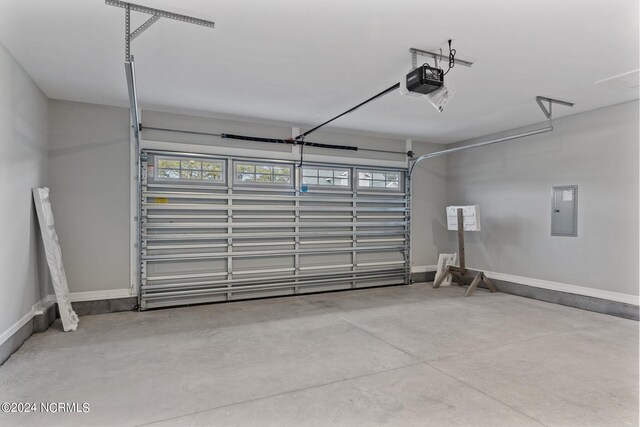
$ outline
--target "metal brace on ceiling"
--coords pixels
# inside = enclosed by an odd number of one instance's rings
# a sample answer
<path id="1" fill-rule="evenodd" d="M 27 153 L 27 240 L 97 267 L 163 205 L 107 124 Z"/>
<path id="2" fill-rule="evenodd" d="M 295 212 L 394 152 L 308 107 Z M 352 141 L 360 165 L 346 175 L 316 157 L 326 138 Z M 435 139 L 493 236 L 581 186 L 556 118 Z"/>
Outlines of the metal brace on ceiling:
<path id="1" fill-rule="evenodd" d="M 131 62 L 130 45 L 131 41 L 140 35 L 161 18 L 166 18 L 197 25 L 213 28 L 215 27 L 215 22 L 176 13 L 118 0 L 105 0 L 105 4 L 125 9 L 125 62 Z M 149 19 L 132 32 L 130 29 L 130 15 L 131 11 L 144 13 L 152 15 Z"/>
<path id="2" fill-rule="evenodd" d="M 540 96 L 536 96 L 536 101 L 543 113 L 547 119 L 552 120 L 552 104 L 557 104 L 572 107 L 574 106 L 574 103 L 569 102 L 551 98 Z M 542 102 L 548 102 L 549 105 L 548 110 Z"/>
<path id="3" fill-rule="evenodd" d="M 433 52 L 425 50 L 414 48 L 410 48 L 409 50 L 411 57 L 412 70 L 418 67 L 417 61 L 418 55 L 432 57 L 437 65 L 438 60 L 442 60 L 449 61 L 449 56 L 441 53 Z M 455 58 L 455 65 L 462 65 L 467 67 L 471 67 L 474 63 L 472 62 Z"/>

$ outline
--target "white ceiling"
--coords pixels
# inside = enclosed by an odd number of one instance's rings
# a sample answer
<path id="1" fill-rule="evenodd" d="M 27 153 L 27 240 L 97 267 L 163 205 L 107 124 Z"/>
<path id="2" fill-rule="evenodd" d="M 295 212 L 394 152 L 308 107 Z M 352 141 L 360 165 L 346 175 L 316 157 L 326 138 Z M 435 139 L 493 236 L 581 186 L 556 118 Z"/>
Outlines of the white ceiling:
<path id="1" fill-rule="evenodd" d="M 402 0 L 179 0 L 136 0 L 139 3 L 216 21 L 213 29 L 162 19 L 133 42 L 141 106 L 180 108 L 310 125 L 324 121 L 398 81 L 410 66 L 409 47 L 424 48 L 445 47 L 447 38 L 453 38 L 458 58 L 476 62 L 471 69 L 459 65 L 446 76 L 457 92 L 442 114 L 420 98 L 404 97 L 394 92 L 335 122 L 334 127 L 389 134 L 441 143 L 453 142 L 539 122 L 544 118 L 533 99 L 537 94 L 576 102 L 575 108 L 554 107 L 556 118 L 638 98 L 638 89 L 595 82 L 639 68 L 639 8 L 637 0 L 450 0 L 446 1 Z M 0 0 L 0 39 L 50 98 L 128 106 L 124 67 L 124 10 L 105 5 L 103 0 Z M 133 29 L 148 16 L 136 14 Z"/>

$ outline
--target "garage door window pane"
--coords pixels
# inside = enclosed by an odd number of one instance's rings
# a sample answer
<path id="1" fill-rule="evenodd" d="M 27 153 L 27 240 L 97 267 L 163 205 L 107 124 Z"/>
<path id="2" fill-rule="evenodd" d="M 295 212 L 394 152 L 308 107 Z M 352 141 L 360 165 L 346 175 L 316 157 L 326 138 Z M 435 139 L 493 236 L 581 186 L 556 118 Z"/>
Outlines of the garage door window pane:
<path id="1" fill-rule="evenodd" d="M 165 169 L 160 169 L 159 172 L 158 176 L 161 178 L 174 179 L 179 179 L 180 177 L 180 172 L 179 170 Z"/>
<path id="2" fill-rule="evenodd" d="M 182 178 L 189 179 L 200 179 L 202 178 L 201 171 L 182 170 L 182 175 L 181 173 Z"/>
<path id="3" fill-rule="evenodd" d="M 318 179 L 317 177 L 313 177 L 303 176 L 303 181 L 302 179 L 303 184 L 310 185 L 317 185 L 318 183 Z"/>
<path id="4" fill-rule="evenodd" d="M 238 182 L 248 182 L 255 181 L 255 174 L 244 174 L 240 173 L 239 175 L 238 173 L 236 178 Z"/>
<path id="5" fill-rule="evenodd" d="M 213 181 L 220 180 L 221 178 L 221 173 L 219 172 L 203 172 L 203 174 L 202 178 L 205 180 L 209 180 Z"/>
<path id="6" fill-rule="evenodd" d="M 274 182 L 279 183 L 285 184 L 289 184 L 291 181 L 291 177 L 287 175 L 275 175 L 273 179 L 274 179 Z"/>
<path id="7" fill-rule="evenodd" d="M 202 170 L 211 171 L 221 171 L 222 169 L 222 165 L 219 163 L 206 162 L 202 162 Z"/>
<path id="8" fill-rule="evenodd" d="M 256 173 L 268 174 L 272 174 L 273 173 L 273 169 L 271 166 L 267 166 L 259 165 L 257 166 L 256 167 Z"/>
<path id="9" fill-rule="evenodd" d="M 159 168 L 175 169 L 179 169 L 180 167 L 180 162 L 177 160 L 160 159 L 159 162 Z"/>
<path id="10" fill-rule="evenodd" d="M 225 183 L 225 162 L 222 160 L 202 160 L 188 159 L 157 157 L 156 161 L 155 178 L 161 180 L 205 181 L 208 183 L 214 183 L 221 184 Z"/>
<path id="11" fill-rule="evenodd" d="M 310 168 L 304 167 L 302 169 L 302 183 L 306 185 L 317 185 L 325 187 L 350 187 L 350 171 L 345 169 Z"/>
<path id="12" fill-rule="evenodd" d="M 199 161 L 187 160 L 189 161 L 182 161 L 181 164 L 181 168 L 183 169 L 196 170 L 201 170 L 202 168 L 202 163 Z"/>
<path id="13" fill-rule="evenodd" d="M 400 186 L 401 172 L 391 172 L 372 170 L 358 170 L 358 188 L 375 188 L 379 190 L 399 190 Z"/>
<path id="14" fill-rule="evenodd" d="M 244 183 L 256 185 L 266 185 L 289 186 L 292 184 L 293 169 L 291 165 L 284 165 L 264 163 L 255 163 L 235 162 L 234 166 L 236 174 L 235 175 L 237 183 L 242 184 Z"/>

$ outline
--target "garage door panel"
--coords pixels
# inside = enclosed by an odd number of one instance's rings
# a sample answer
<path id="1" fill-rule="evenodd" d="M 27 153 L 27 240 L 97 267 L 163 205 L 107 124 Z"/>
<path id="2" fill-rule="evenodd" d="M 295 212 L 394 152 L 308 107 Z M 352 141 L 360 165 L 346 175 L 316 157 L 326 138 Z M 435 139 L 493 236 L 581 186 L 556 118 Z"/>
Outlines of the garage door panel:
<path id="1" fill-rule="evenodd" d="M 226 271 L 226 260 L 220 259 L 214 260 L 206 259 L 204 260 L 190 260 L 167 262 L 146 262 L 147 271 L 147 275 L 151 276 L 155 275 L 173 273 L 209 272 L 218 271 Z"/>
<path id="2" fill-rule="evenodd" d="M 279 256 L 273 255 L 265 255 L 260 257 L 251 257 L 234 259 L 234 270 L 242 271 L 246 269 L 261 268 L 269 268 L 294 267 L 294 256 L 292 255 Z"/>
<path id="3" fill-rule="evenodd" d="M 141 309 L 208 302 L 407 283 L 409 279 L 408 252 L 410 201 L 404 191 L 404 170 L 378 171 L 347 165 L 304 165 L 301 169 L 295 163 L 147 151 L 142 155 L 144 172 L 142 183 L 140 305 Z M 367 184 L 366 179 L 375 180 L 376 191 L 359 189 L 359 181 Z M 387 176 L 395 176 L 395 182 L 379 181 Z M 308 185 L 300 185 L 303 178 Z"/>

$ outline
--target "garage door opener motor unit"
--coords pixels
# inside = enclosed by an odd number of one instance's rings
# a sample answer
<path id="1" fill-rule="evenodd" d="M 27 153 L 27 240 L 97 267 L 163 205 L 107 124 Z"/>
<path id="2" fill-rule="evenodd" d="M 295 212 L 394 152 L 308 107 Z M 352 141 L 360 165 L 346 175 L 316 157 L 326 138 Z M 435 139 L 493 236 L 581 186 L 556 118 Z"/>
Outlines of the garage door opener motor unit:
<path id="1" fill-rule="evenodd" d="M 406 86 L 409 91 L 423 94 L 427 94 L 441 87 L 444 83 L 444 71 L 441 69 L 432 67 L 428 64 L 425 64 L 409 72 L 406 77 Z"/>

